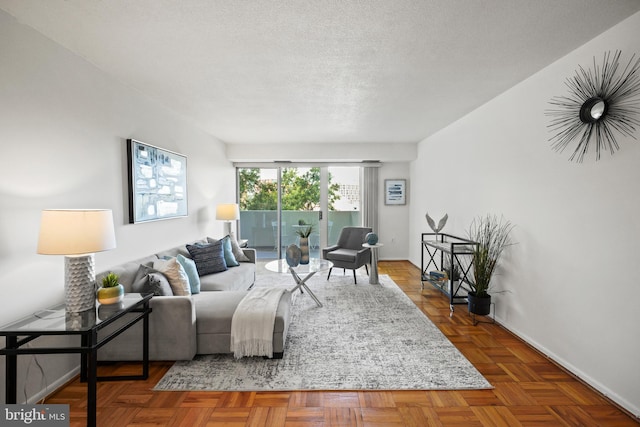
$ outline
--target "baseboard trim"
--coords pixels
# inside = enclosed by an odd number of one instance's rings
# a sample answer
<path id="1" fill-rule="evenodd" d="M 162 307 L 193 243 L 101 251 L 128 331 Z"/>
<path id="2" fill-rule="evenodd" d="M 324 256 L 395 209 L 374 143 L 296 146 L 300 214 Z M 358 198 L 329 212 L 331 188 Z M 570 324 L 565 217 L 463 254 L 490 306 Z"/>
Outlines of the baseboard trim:
<path id="1" fill-rule="evenodd" d="M 50 384 L 45 388 L 36 393 L 28 399 L 28 404 L 36 404 L 44 400 L 45 402 L 49 395 L 55 392 L 77 377 L 80 372 L 80 368 L 76 367 Z"/>
<path id="2" fill-rule="evenodd" d="M 524 343 L 532 348 L 559 368 L 576 379 L 581 383 L 600 395 L 623 412 L 633 418 L 640 421 L 640 409 L 610 389 L 594 379 L 565 360 L 561 358 L 524 334 L 507 326 L 498 317 L 495 322 L 508 331 Z"/>
<path id="3" fill-rule="evenodd" d="M 607 400 L 613 405 L 629 416 L 636 419 L 636 421 L 640 421 L 640 408 L 583 372 L 570 363 L 566 360 L 559 357 L 545 347 L 518 330 L 510 327 L 500 316 L 496 316 L 495 320 L 498 325 L 508 331 L 525 344 L 529 346 L 551 362 L 586 386 L 590 388 Z M 420 272 L 420 267 L 409 259 L 410 264 Z"/>

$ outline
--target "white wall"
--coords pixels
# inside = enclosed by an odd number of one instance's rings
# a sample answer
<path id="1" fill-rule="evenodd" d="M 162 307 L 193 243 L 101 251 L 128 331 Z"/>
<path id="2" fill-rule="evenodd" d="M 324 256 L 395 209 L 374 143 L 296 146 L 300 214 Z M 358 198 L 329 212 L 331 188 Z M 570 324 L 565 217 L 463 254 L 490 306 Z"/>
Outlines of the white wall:
<path id="1" fill-rule="evenodd" d="M 222 223 L 215 220 L 214 208 L 217 203 L 235 201 L 235 171 L 224 156 L 224 144 L 198 129 L 191 123 L 105 75 L 90 64 L 0 11 L 0 140 L 2 148 L 0 169 L 0 324 L 7 323 L 63 300 L 64 257 L 36 255 L 36 248 L 41 210 L 47 208 L 108 208 L 113 209 L 118 249 L 96 254 L 96 270 L 101 271 L 113 265 L 206 235 L 219 235 L 222 231 Z M 129 226 L 127 215 L 126 138 L 132 138 L 185 154 L 188 158 L 189 217 Z M 77 356 L 37 356 L 43 362 L 49 385 L 77 366 Z M 30 396 L 43 385 L 38 370 L 32 367 L 28 390 Z M 27 358 L 20 358 L 19 390 L 21 399 Z M 4 401 L 4 385 L 0 389 L 0 400 Z M 2 359 L 0 369 L 4 378 L 4 363 Z"/>
<path id="2" fill-rule="evenodd" d="M 409 207 L 412 202 L 411 197 L 407 194 L 406 205 L 385 205 L 384 200 L 384 181 L 387 179 L 406 179 L 407 183 L 407 191 L 410 191 L 412 184 L 409 173 L 410 170 L 408 162 L 386 162 L 379 170 L 378 176 L 379 182 L 378 214 L 379 236 L 379 240 L 384 246 L 379 249 L 379 259 L 384 260 L 407 260 L 409 257 L 409 247 L 413 244 L 415 239 L 410 239 L 408 223 L 409 223 L 410 213 Z"/>
<path id="3" fill-rule="evenodd" d="M 464 235 L 473 217 L 487 213 L 502 214 L 516 225 L 513 237 L 519 243 L 509 250 L 501 274 L 495 282 L 496 289 L 509 290 L 504 294 L 494 294 L 498 321 L 635 414 L 640 414 L 639 313 L 635 296 L 638 292 L 640 224 L 637 214 L 640 209 L 640 144 L 630 137 L 617 137 L 622 149 L 613 156 L 605 155 L 598 163 L 589 158 L 582 165 L 567 161 L 569 153 L 558 154 L 549 147 L 548 119 L 544 113 L 552 96 L 566 95 L 565 78 L 572 76 L 579 65 L 591 66 L 594 55 L 600 64 L 604 52 L 622 49 L 625 63 L 633 54 L 640 55 L 640 13 L 633 16 L 420 144 L 418 158 L 411 167 L 411 234 L 417 242 L 420 232 L 429 231 L 424 217 L 425 211 L 448 212 L 450 217 L 446 232 Z M 420 266 L 419 245 L 411 245 L 410 261 Z"/>

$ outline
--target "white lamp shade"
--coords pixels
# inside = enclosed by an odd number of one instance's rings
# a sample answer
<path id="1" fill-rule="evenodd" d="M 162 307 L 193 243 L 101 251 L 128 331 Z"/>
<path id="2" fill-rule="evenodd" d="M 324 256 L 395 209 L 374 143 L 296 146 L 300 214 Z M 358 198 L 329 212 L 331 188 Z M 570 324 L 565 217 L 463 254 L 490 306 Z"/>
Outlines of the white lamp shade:
<path id="1" fill-rule="evenodd" d="M 229 221 L 238 220 L 240 216 L 239 213 L 239 205 L 234 203 L 235 204 L 221 204 L 217 205 L 216 212 L 216 220 L 222 220 Z"/>
<path id="2" fill-rule="evenodd" d="M 79 255 L 114 249 L 116 245 L 112 211 L 97 209 L 93 210 L 42 210 L 41 222 L 37 253 L 48 255 Z"/>

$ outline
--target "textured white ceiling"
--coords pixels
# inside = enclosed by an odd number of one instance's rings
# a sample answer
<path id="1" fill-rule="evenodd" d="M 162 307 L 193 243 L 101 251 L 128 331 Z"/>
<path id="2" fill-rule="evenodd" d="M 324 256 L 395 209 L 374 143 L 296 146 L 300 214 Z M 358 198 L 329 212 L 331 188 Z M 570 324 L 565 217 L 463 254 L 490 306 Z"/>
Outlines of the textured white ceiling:
<path id="1" fill-rule="evenodd" d="M 251 0 L 0 0 L 1 8 L 128 85 L 152 97 L 173 110 L 196 121 L 204 129 L 227 143 L 378 142 L 414 143 L 431 135 L 639 10 L 639 0 Z"/>

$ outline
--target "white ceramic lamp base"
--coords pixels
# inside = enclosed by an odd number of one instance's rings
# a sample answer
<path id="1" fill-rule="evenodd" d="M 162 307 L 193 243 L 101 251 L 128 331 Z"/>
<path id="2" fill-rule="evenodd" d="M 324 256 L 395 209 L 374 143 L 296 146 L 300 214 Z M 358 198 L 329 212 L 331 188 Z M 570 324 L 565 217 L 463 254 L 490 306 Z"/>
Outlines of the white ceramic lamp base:
<path id="1" fill-rule="evenodd" d="M 232 228 L 231 221 L 225 221 L 224 224 L 224 234 L 230 236 L 231 234 Z"/>
<path id="2" fill-rule="evenodd" d="M 95 308 L 95 266 L 93 253 L 79 256 L 65 256 L 65 305 L 67 311 L 76 313 Z"/>

